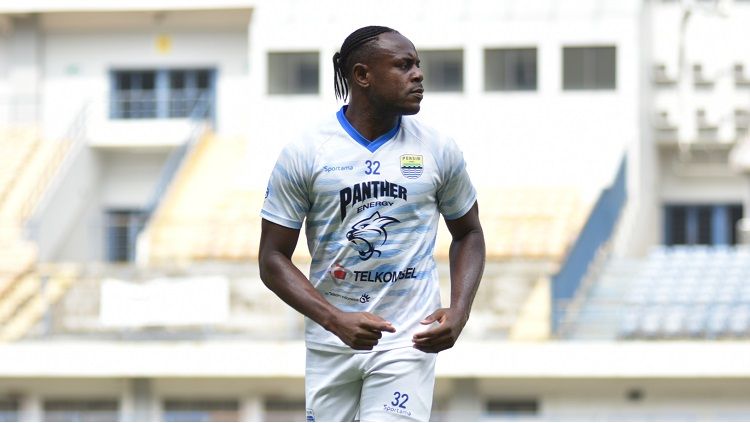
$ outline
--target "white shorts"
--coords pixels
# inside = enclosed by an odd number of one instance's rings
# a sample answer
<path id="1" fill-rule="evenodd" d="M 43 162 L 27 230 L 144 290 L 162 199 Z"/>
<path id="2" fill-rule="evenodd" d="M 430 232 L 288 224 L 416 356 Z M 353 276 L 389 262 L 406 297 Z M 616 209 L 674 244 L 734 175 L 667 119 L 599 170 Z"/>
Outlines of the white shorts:
<path id="1" fill-rule="evenodd" d="M 411 347 L 404 347 L 391 350 L 360 353 L 341 353 L 307 349 L 305 386 L 306 392 L 306 409 L 307 421 L 354 421 L 359 415 L 359 421 L 428 421 L 430 417 L 434 384 L 434 371 L 436 354 L 428 354 Z"/>

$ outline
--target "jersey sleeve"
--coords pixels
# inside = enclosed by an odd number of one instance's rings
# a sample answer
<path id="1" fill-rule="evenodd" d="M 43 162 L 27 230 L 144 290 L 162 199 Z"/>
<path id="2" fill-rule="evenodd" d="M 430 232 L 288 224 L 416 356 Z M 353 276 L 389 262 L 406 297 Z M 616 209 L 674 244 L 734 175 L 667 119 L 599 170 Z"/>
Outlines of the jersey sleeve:
<path id="1" fill-rule="evenodd" d="M 307 168 L 304 151 L 297 144 L 290 144 L 283 149 L 270 176 L 266 192 L 266 197 L 260 214 L 262 218 L 277 224 L 294 229 L 301 229 L 304 220 L 310 207 L 310 202 L 308 194 L 309 181 Z"/>
<path id="2" fill-rule="evenodd" d="M 438 207 L 441 214 L 448 220 L 454 220 L 463 216 L 469 211 L 476 201 L 476 191 L 471 181 L 467 171 L 465 162 L 461 151 L 453 140 L 449 139 L 445 146 L 442 156 L 442 183 L 437 192 Z"/>

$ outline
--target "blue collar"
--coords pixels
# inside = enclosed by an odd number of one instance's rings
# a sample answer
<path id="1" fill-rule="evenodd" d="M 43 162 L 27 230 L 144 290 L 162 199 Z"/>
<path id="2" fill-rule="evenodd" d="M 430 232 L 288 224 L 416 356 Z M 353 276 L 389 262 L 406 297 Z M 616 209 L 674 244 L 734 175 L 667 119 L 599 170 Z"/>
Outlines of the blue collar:
<path id="1" fill-rule="evenodd" d="M 372 141 L 369 140 L 359 133 L 350 123 L 346 118 L 345 113 L 348 106 L 344 105 L 336 114 L 338 120 L 344 130 L 357 142 L 366 148 L 371 152 L 375 152 L 380 147 L 388 141 L 396 136 L 400 128 L 401 118 L 399 117 L 398 123 L 389 131 Z"/>

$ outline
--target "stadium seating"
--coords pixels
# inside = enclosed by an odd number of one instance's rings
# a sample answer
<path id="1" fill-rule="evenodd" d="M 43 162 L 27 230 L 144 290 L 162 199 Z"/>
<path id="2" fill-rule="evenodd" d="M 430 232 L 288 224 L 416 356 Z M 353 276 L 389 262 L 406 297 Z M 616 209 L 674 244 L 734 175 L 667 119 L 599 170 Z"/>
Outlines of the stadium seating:
<path id="1" fill-rule="evenodd" d="M 260 229 L 259 211 L 265 194 L 261 191 L 247 189 L 235 183 L 245 164 L 249 145 L 244 139 L 221 138 L 209 133 L 201 139 L 185 160 L 168 190 L 159 208 L 144 232 L 145 241 L 148 245 L 148 262 L 153 263 L 184 262 L 217 260 L 238 261 L 256 258 Z M 560 261 L 583 223 L 587 209 L 583 205 L 576 190 L 568 188 L 538 188 L 496 188 L 479 190 L 481 220 L 487 237 L 488 258 L 502 260 L 522 258 Z M 445 227 L 441 224 L 436 247 L 436 257 L 447 259 L 450 237 Z M 310 258 L 302 236 L 295 253 L 297 259 L 306 261 Z"/>
<path id="2" fill-rule="evenodd" d="M 586 309 L 590 309 L 598 305 L 606 305 L 607 314 L 598 316 L 600 326 L 607 328 L 611 336 L 623 339 L 717 339 L 750 337 L 750 246 L 729 247 L 725 246 L 660 246 L 654 248 L 644 260 L 612 259 L 597 281 L 597 287 L 588 294 Z M 581 313 L 577 318 L 579 327 L 577 337 L 586 337 L 585 329 L 592 326 Z M 630 268 L 627 273 L 620 270 L 624 267 Z"/>
<path id="3" fill-rule="evenodd" d="M 561 187 L 536 187 L 488 188 L 478 187 L 478 194 L 481 221 L 485 235 L 488 259 L 502 260 L 517 259 L 536 259 L 561 261 L 580 230 L 589 208 L 584 205 L 576 189 Z M 442 224 L 439 231 L 436 256 L 447 260 L 450 235 Z"/>
<path id="4" fill-rule="evenodd" d="M 0 204 L 4 204 L 4 199 L 8 196 L 24 165 L 32 155 L 38 140 L 35 133 L 34 129 L 29 128 L 19 129 L 6 129 L 0 130 Z"/>
<path id="5" fill-rule="evenodd" d="M 71 141 L 41 141 L 36 127 L 0 129 L 0 328 L 0 342 L 14 340 L 22 336 L 39 318 L 48 305 L 59 299 L 66 285 L 60 285 L 55 278 L 42 291 L 39 276 L 35 275 L 37 248 L 32 242 L 25 239 L 23 228 L 59 169 L 71 146 Z"/>
<path id="6" fill-rule="evenodd" d="M 143 234 L 149 250 L 147 260 L 151 263 L 163 263 L 219 260 L 224 261 L 238 261 L 256 258 L 260 231 L 260 220 L 259 213 L 265 192 L 243 188 L 237 181 L 246 163 L 248 144 L 244 139 L 220 138 L 209 133 L 201 139 L 185 159 L 155 214 Z M 307 248 L 298 248 L 296 254 L 303 258 Z"/>
<path id="7" fill-rule="evenodd" d="M 75 281 L 77 276 L 77 271 L 74 266 L 66 265 L 58 265 L 52 274 L 43 277 L 36 272 L 25 275 L 11 293 L 0 302 L 0 343 L 18 340 L 28 333 L 43 317 L 51 305 L 55 304 Z"/>

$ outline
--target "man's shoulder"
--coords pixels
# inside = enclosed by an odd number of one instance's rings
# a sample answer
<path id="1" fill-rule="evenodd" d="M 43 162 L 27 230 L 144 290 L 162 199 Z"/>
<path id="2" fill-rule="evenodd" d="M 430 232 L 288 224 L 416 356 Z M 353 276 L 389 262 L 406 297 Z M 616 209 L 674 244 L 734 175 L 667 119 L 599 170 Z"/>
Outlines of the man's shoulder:
<path id="1" fill-rule="evenodd" d="M 337 126 L 338 124 L 334 116 L 333 118 L 324 118 L 313 124 L 302 128 L 292 140 L 288 143 L 287 148 L 299 151 L 312 152 L 318 149 L 321 145 L 329 140 L 337 134 L 338 130 Z"/>
<path id="2" fill-rule="evenodd" d="M 402 126 L 409 136 L 429 145 L 438 146 L 451 142 L 452 138 L 434 127 L 413 116 L 404 116 L 402 119 Z"/>

